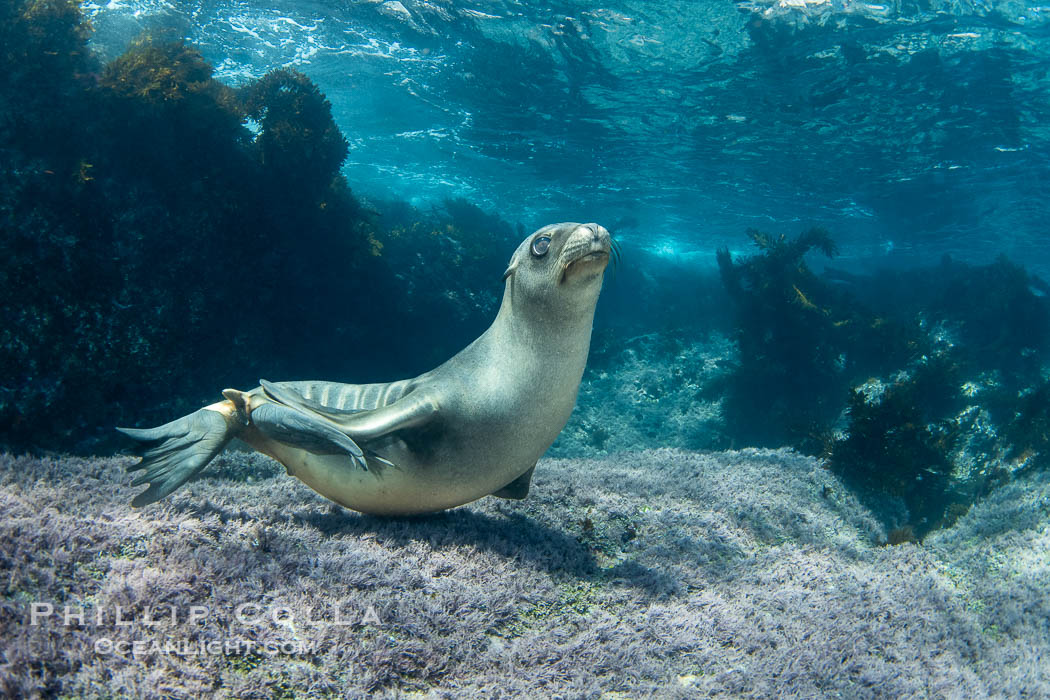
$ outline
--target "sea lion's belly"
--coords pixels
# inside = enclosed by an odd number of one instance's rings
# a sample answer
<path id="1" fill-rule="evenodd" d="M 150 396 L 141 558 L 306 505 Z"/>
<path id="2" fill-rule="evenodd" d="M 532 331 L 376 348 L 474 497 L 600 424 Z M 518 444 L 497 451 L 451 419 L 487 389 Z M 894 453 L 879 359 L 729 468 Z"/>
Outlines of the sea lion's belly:
<path id="1" fill-rule="evenodd" d="M 549 443 L 526 448 L 519 442 L 496 439 L 466 442 L 455 436 L 445 435 L 422 451 L 411 450 L 403 441 L 395 440 L 376 452 L 395 465 L 391 467 L 370 459 L 367 472 L 354 465 L 347 455 L 319 455 L 272 440 L 252 430 L 244 439 L 258 450 L 278 460 L 294 476 L 322 495 L 353 510 L 378 515 L 402 515 L 439 511 L 468 503 L 498 490 L 533 466 Z"/>

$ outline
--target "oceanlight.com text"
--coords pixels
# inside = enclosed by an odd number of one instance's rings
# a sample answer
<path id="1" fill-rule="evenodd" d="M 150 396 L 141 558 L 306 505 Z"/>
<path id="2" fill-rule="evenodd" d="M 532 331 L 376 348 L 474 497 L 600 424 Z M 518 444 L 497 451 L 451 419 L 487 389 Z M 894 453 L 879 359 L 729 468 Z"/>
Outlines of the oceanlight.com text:
<path id="1" fill-rule="evenodd" d="M 94 653 L 103 656 L 118 656 L 132 658 L 159 656 L 197 657 L 202 656 L 247 656 L 251 655 L 272 656 L 303 656 L 315 654 L 320 651 L 320 643 L 316 640 L 292 640 L 276 642 L 260 642 L 249 639 L 238 638 L 219 640 L 202 640 L 179 639 L 155 640 L 114 640 L 107 637 L 101 637 L 94 641 Z"/>

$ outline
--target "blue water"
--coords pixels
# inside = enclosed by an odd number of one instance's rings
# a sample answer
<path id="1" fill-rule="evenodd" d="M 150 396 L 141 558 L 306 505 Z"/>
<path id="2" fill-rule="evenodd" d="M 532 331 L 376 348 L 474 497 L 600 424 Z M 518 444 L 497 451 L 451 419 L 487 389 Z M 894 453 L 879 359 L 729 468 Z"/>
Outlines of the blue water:
<path id="1" fill-rule="evenodd" d="M 199 46 L 222 80 L 237 85 L 283 65 L 302 70 L 320 86 L 352 148 L 343 170 L 359 195 L 400 197 L 421 206 L 451 196 L 464 197 L 530 229 L 555 220 L 601 221 L 627 246 L 711 266 L 714 246 L 747 249 L 741 232 L 752 226 L 791 233 L 816 223 L 832 229 L 847 264 L 878 265 L 934 260 L 944 253 L 980 264 L 1003 252 L 1041 275 L 1050 270 L 1044 231 L 1050 208 L 1044 194 L 1050 175 L 1047 123 L 1050 7 L 1030 2 L 815 2 L 811 1 L 550 3 L 528 2 L 178 2 L 118 1 L 85 6 L 95 28 L 94 46 L 111 58 L 140 32 L 166 30 Z"/>

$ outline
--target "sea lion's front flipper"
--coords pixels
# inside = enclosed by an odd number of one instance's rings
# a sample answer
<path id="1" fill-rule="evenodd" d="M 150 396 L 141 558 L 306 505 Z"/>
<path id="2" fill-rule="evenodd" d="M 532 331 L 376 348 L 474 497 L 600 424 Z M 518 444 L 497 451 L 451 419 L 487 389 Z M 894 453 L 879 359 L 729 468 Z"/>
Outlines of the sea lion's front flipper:
<path id="1" fill-rule="evenodd" d="M 286 405 L 268 401 L 253 408 L 250 414 L 251 423 L 265 435 L 279 442 L 319 454 L 346 453 L 356 465 L 367 471 L 367 467 L 364 452 L 352 439 L 324 417 L 311 412 Z"/>
<path id="2" fill-rule="evenodd" d="M 440 406 L 435 396 L 427 390 L 419 390 L 403 397 L 392 403 L 376 409 L 360 411 L 349 415 L 333 418 L 332 422 L 339 426 L 344 432 L 355 440 L 368 441 L 383 437 L 400 430 L 421 427 L 435 418 L 439 412 Z"/>
<path id="3" fill-rule="evenodd" d="M 331 419 L 343 417 L 357 413 L 361 409 L 343 409 L 325 406 L 319 402 L 305 397 L 294 389 L 260 378 L 260 384 L 268 397 L 279 403 L 296 408 L 317 413 Z"/>
<path id="4" fill-rule="evenodd" d="M 229 414 L 211 409 L 202 409 L 164 425 L 150 429 L 116 428 L 121 432 L 143 444 L 142 460 L 128 469 L 131 471 L 146 470 L 131 485 L 138 486 L 149 482 L 149 488 L 136 496 L 131 503 L 136 508 L 158 501 L 171 493 L 201 470 L 223 449 L 239 428 L 231 408 Z"/>
<path id="5" fill-rule="evenodd" d="M 531 479 L 535 470 L 535 464 L 531 468 L 505 486 L 491 494 L 493 496 L 506 499 L 521 500 L 527 497 L 530 489 Z"/>
<path id="6" fill-rule="evenodd" d="M 327 423 L 336 426 L 352 440 L 363 442 L 376 439 L 396 431 L 421 426 L 433 418 L 439 410 L 438 402 L 428 390 L 421 389 L 408 394 L 389 404 L 370 410 L 348 410 L 328 408 L 304 398 L 292 390 L 261 379 L 261 385 L 268 396 L 279 403 L 305 414 L 314 414 Z"/>

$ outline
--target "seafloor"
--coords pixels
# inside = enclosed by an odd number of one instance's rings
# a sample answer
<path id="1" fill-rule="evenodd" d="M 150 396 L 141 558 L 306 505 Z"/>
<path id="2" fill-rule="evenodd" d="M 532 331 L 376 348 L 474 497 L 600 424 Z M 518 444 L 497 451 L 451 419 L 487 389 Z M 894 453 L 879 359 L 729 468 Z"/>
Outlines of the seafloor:
<path id="1" fill-rule="evenodd" d="M 704 454 L 666 449 L 613 455 L 599 460 L 542 460 L 526 502 L 486 499 L 444 514 L 413 519 L 379 519 L 341 510 L 279 471 L 265 458 L 231 452 L 200 479 L 153 508 L 131 510 L 127 459 L 0 457 L 0 571 L 5 588 L 0 614 L 0 695 L 87 697 L 163 697 L 224 696 L 254 698 L 402 696 L 451 697 L 1048 697 L 1050 681 L 1050 473 L 1002 487 L 957 522 L 917 543 L 883 546 L 883 527 L 816 461 L 788 451 L 751 450 Z"/>

